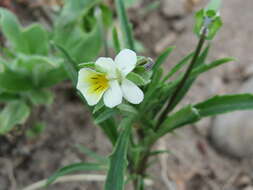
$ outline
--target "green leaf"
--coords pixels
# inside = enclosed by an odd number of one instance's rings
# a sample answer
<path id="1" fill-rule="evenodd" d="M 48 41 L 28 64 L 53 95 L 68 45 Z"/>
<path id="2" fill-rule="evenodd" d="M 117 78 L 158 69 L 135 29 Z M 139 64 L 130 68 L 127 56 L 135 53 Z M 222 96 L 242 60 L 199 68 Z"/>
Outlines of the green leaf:
<path id="1" fill-rule="evenodd" d="M 79 69 L 84 68 L 90 68 L 88 67 L 92 68 L 95 67 L 95 62 L 85 62 L 87 63 L 82 63 L 78 64 L 78 67 Z"/>
<path id="2" fill-rule="evenodd" d="M 28 129 L 26 132 L 26 136 L 32 138 L 34 138 L 38 136 L 44 131 L 46 127 L 44 123 L 38 122 L 33 126 L 33 127 Z"/>
<path id="3" fill-rule="evenodd" d="M 17 18 L 15 15 L 6 9 L 0 8 L 0 24 L 2 31 L 4 35 L 11 44 L 15 50 L 20 52 L 27 53 L 28 53 L 28 48 L 25 40 L 23 39 L 22 34 L 21 27 Z"/>
<path id="4" fill-rule="evenodd" d="M 150 152 L 149 156 L 150 155 L 151 156 L 155 156 L 160 154 L 164 154 L 164 153 L 168 154 L 172 153 L 168 150 L 158 150 Z"/>
<path id="5" fill-rule="evenodd" d="M 191 78 L 195 77 L 202 73 L 206 72 L 221 65 L 235 60 L 234 58 L 221 58 L 223 59 L 219 59 L 214 61 L 209 64 L 205 64 L 201 65 L 193 70 L 192 75 L 191 73 Z"/>
<path id="6" fill-rule="evenodd" d="M 207 37 L 208 40 L 212 40 L 221 27 L 222 27 L 223 23 L 220 17 L 216 17 L 213 22 L 212 25 L 209 29 Z"/>
<path id="7" fill-rule="evenodd" d="M 41 88 L 46 88 L 51 87 L 61 82 L 67 78 L 67 74 L 65 69 L 62 65 L 61 67 L 53 69 L 50 70 L 45 73 L 45 75 L 40 77 L 40 84 L 38 86 Z"/>
<path id="8" fill-rule="evenodd" d="M 161 87 L 159 83 L 160 79 L 162 76 L 162 70 L 163 72 L 162 68 L 160 68 L 153 74 L 151 83 L 148 86 L 145 94 L 144 99 L 140 106 L 140 110 L 142 110 L 142 114 L 145 114 L 145 111 L 143 110 L 148 110 L 148 106 L 146 105 L 151 104 L 149 103 L 159 95 L 158 91 Z"/>
<path id="9" fill-rule="evenodd" d="M 166 60 L 170 54 L 174 49 L 176 47 L 169 47 L 163 52 L 162 53 L 157 59 L 154 66 L 153 67 L 153 71 L 156 72 L 159 67 L 163 64 L 164 64 Z"/>
<path id="10" fill-rule="evenodd" d="M 57 44 L 54 44 L 58 49 L 62 53 L 66 60 L 64 65 L 65 69 L 65 70 L 69 76 L 71 80 L 73 85 L 76 86 L 78 78 L 77 64 L 68 53 L 63 47 Z"/>
<path id="11" fill-rule="evenodd" d="M 22 37 L 23 37 L 27 44 L 27 46 L 31 55 L 36 54 L 44 55 L 48 55 L 49 47 L 49 43 L 47 31 L 39 24 L 33 24 L 25 29 L 22 33 Z"/>
<path id="12" fill-rule="evenodd" d="M 66 1 L 65 5 L 60 15 L 56 20 L 54 28 L 54 34 L 53 39 L 55 43 L 56 43 L 68 51 L 69 54 L 77 63 L 91 61 L 99 54 L 102 44 L 102 39 L 99 25 L 96 21 L 93 8 L 96 5 L 101 1 L 99 0 L 77 0 L 73 1 Z"/>
<path id="13" fill-rule="evenodd" d="M 168 74 L 164 77 L 163 82 L 167 81 L 169 78 L 170 78 L 184 66 L 188 63 L 189 63 L 190 59 L 193 57 L 194 53 L 195 52 L 191 53 L 185 57 L 176 65 L 172 68 Z"/>
<path id="14" fill-rule="evenodd" d="M 80 151 L 86 155 L 87 155 L 92 158 L 93 158 L 99 162 L 105 164 L 109 163 L 108 162 L 108 159 L 104 157 L 99 155 L 91 150 L 79 144 L 75 146 L 80 150 Z"/>
<path id="15" fill-rule="evenodd" d="M 198 76 L 199 75 L 194 76 L 194 78 L 191 74 L 189 78 L 184 85 L 180 90 L 175 100 L 174 100 L 172 108 L 174 108 L 185 96 L 190 89 L 193 84 L 197 78 Z M 209 52 L 210 46 L 208 45 L 198 58 L 194 66 L 194 68 L 199 67 L 201 67 L 205 62 Z"/>
<path id="16" fill-rule="evenodd" d="M 130 113 L 133 114 L 138 114 L 138 110 L 134 107 L 128 104 L 119 104 L 121 105 L 117 106 L 118 109 L 124 112 Z"/>
<path id="17" fill-rule="evenodd" d="M 92 33 L 87 34 L 83 36 L 80 36 L 79 42 L 77 42 L 77 44 L 73 46 L 65 46 L 68 51 L 69 51 L 71 56 L 78 62 L 84 62 L 91 61 L 99 55 L 102 45 L 102 38 L 98 24 L 96 24 L 91 32 Z"/>
<path id="18" fill-rule="evenodd" d="M 104 107 L 104 103 L 103 100 L 100 100 L 98 103 L 98 105 L 97 103 L 92 112 L 94 115 L 96 113 Z"/>
<path id="19" fill-rule="evenodd" d="M 107 27 L 110 27 L 112 25 L 113 19 L 113 13 L 110 9 L 109 7 L 104 4 L 102 4 L 101 3 L 100 8 L 102 12 L 103 25 Z"/>
<path id="20" fill-rule="evenodd" d="M 64 167 L 60 169 L 51 176 L 47 181 L 46 185 L 50 185 L 51 184 L 58 178 L 65 175 L 76 172 L 83 171 L 95 171 L 104 170 L 106 169 L 103 165 L 95 163 L 75 163 L 77 164 L 72 164 Z"/>
<path id="21" fill-rule="evenodd" d="M 201 117 L 213 116 L 214 115 L 221 114 L 234 111 L 241 110 L 246 110 L 253 109 L 253 95 L 251 94 L 237 94 L 235 95 L 230 95 L 216 96 L 200 103 L 196 104 L 194 107 L 198 110 Z"/>
<path id="22" fill-rule="evenodd" d="M 4 90 L 8 92 L 19 92 L 26 91 L 34 89 L 33 81 L 29 78 L 23 75 L 16 72 L 10 71 L 11 70 L 7 70 L 4 72 L 0 73 L 0 89 Z"/>
<path id="23" fill-rule="evenodd" d="M 106 120 L 110 118 L 116 113 L 114 109 L 107 109 L 103 110 L 100 114 L 99 112 L 97 118 L 95 115 L 94 123 L 98 125 Z"/>
<path id="24" fill-rule="evenodd" d="M 47 90 L 43 89 L 36 89 L 38 90 L 33 90 L 26 93 L 26 96 L 29 98 L 33 105 L 49 105 L 53 103 L 53 99 L 54 97 L 53 93 Z"/>
<path id="25" fill-rule="evenodd" d="M 199 75 L 212 69 L 216 67 L 234 60 L 233 58 L 224 58 L 222 59 L 216 60 L 212 62 L 209 64 L 202 64 L 197 67 L 198 68 L 193 69 L 193 70 L 188 80 L 182 89 L 178 97 L 176 102 L 178 102 L 187 92 L 192 84 L 196 79 Z M 177 85 L 182 79 L 183 75 L 182 74 L 179 78 L 169 83 L 168 86 L 169 86 L 165 92 L 167 94 L 171 93 L 171 92 Z M 204 61 L 203 60 L 202 57 L 200 60 Z"/>
<path id="26" fill-rule="evenodd" d="M 116 8 L 118 16 L 120 20 L 121 27 L 123 34 L 123 35 L 125 42 L 125 46 L 130 49 L 133 50 L 135 50 L 134 39 L 133 40 L 132 29 L 128 19 L 125 7 L 124 2 L 123 0 L 116 0 Z"/>
<path id="27" fill-rule="evenodd" d="M 30 109 L 24 102 L 20 101 L 15 101 L 8 103 L 4 109 L 0 112 L 0 134 L 5 134 L 11 130 L 15 127 L 15 125 L 21 124 L 25 124 L 24 123 L 30 114 Z"/>
<path id="28" fill-rule="evenodd" d="M 200 36 L 201 31 L 203 26 L 205 14 L 205 10 L 203 9 L 199 10 L 201 11 L 196 12 L 195 17 L 194 33 L 198 36 Z"/>
<path id="29" fill-rule="evenodd" d="M 110 165 L 105 184 L 105 190 L 123 190 L 124 188 L 124 183 L 125 171 L 128 163 L 127 158 L 127 153 L 130 135 L 131 133 L 131 125 L 132 127 L 133 118 L 129 117 L 128 122 L 124 122 L 124 129 L 118 138 L 116 145 L 112 154 L 110 157 Z"/>
<path id="30" fill-rule="evenodd" d="M 187 124 L 193 123 L 199 120 L 200 119 L 200 115 L 197 109 L 191 105 L 190 105 L 183 108 L 167 117 L 165 121 L 162 124 L 160 128 L 157 132 L 158 136 L 160 137 L 168 133 L 169 132 L 171 132 L 177 128 L 178 128 Z"/>
<path id="31" fill-rule="evenodd" d="M 137 85 L 139 86 L 143 86 L 149 83 L 150 81 L 151 80 L 146 80 L 140 75 L 136 73 L 132 72 L 130 72 L 127 76 L 126 78 L 133 82 Z"/>
<path id="32" fill-rule="evenodd" d="M 0 90 L 0 102 L 7 102 L 19 99 L 21 97 L 19 95 L 15 93 L 13 95 L 12 93 L 2 92 Z"/>
<path id="33" fill-rule="evenodd" d="M 109 139 L 113 146 L 115 144 L 118 137 L 118 133 L 116 124 L 113 118 L 110 118 L 106 120 L 99 124 L 101 125 L 99 125 L 103 131 L 106 135 L 108 139 Z"/>
<path id="34" fill-rule="evenodd" d="M 121 48 L 121 47 L 118 34 L 117 29 L 116 27 L 113 27 L 112 35 L 113 41 L 113 46 L 116 54 L 118 54 L 120 52 Z"/>

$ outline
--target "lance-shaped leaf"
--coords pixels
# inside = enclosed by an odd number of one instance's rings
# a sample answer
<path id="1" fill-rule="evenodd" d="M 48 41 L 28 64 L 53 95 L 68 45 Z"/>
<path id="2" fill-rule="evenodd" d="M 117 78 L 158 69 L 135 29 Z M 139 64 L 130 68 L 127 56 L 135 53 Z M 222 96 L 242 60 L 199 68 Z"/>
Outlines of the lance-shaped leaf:
<path id="1" fill-rule="evenodd" d="M 198 110 L 201 117 L 205 117 L 214 115 L 221 114 L 234 111 L 241 110 L 246 110 L 253 109 L 253 95 L 251 94 L 238 94 L 236 95 L 230 95 L 216 96 L 200 103 L 196 104 L 194 107 Z"/>
<path id="2" fill-rule="evenodd" d="M 191 53 L 185 57 L 177 64 L 172 68 L 164 78 L 163 81 L 164 82 L 166 81 L 171 77 L 177 72 L 181 69 L 188 63 L 189 63 L 190 59 L 193 57 L 194 53 Z"/>
<path id="3" fill-rule="evenodd" d="M 120 43 L 118 34 L 117 29 L 118 28 L 114 27 L 112 32 L 113 44 L 114 49 L 116 54 L 118 54 L 120 52 L 121 48 L 121 44 Z"/>
<path id="4" fill-rule="evenodd" d="M 130 26 L 129 20 L 127 16 L 126 9 L 125 10 L 124 0 L 116 0 L 116 7 L 118 16 L 120 20 L 122 32 L 123 32 L 123 35 L 125 42 L 126 47 L 132 50 L 135 50 L 134 40 L 133 38 L 131 24 Z"/>
<path id="5" fill-rule="evenodd" d="M 71 173 L 83 171 L 93 171 L 104 170 L 106 169 L 104 165 L 99 164 L 95 163 L 75 163 L 77 164 L 72 164 L 64 167 L 60 169 L 56 172 L 50 177 L 45 185 L 49 185 L 53 183 L 56 179 L 60 177 Z"/>
<path id="6" fill-rule="evenodd" d="M 93 158 L 97 161 L 102 164 L 106 164 L 108 163 L 108 159 L 104 157 L 99 155 L 95 152 L 94 152 L 91 150 L 87 148 L 86 147 L 79 144 L 77 144 L 76 147 L 77 149 L 78 147 L 79 151 L 86 155 L 87 155 L 92 158 Z"/>
<path id="7" fill-rule="evenodd" d="M 200 119 L 200 115 L 197 109 L 192 106 L 193 105 L 189 105 L 185 107 L 176 112 L 169 116 L 167 118 L 163 123 L 157 133 L 159 137 L 160 137 L 178 128 L 187 124 L 193 123 L 199 120 Z"/>
<path id="8" fill-rule="evenodd" d="M 127 153 L 130 135 L 131 133 L 131 127 L 133 119 L 134 118 L 131 117 L 127 118 L 122 121 L 122 125 L 120 128 L 124 129 L 118 138 L 116 145 L 112 154 L 110 157 L 110 165 L 106 180 L 105 186 L 104 190 L 123 190 L 124 188 L 124 183 L 125 171 L 128 163 L 127 158 Z"/>
<path id="9" fill-rule="evenodd" d="M 176 47 L 169 47 L 163 52 L 162 53 L 157 59 L 155 62 L 155 65 L 153 67 L 153 71 L 156 72 L 161 65 L 165 63 L 166 60 L 171 53 L 174 49 Z"/>

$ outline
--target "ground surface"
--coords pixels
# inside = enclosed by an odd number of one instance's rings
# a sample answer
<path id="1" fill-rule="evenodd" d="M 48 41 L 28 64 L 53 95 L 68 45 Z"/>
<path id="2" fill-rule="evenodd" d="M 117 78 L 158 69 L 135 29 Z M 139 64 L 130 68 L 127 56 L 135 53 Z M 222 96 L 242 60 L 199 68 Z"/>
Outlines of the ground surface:
<path id="1" fill-rule="evenodd" d="M 54 89 L 56 96 L 54 104 L 48 108 L 39 108 L 37 116 L 48 123 L 46 130 L 40 137 L 33 139 L 27 139 L 21 136 L 17 138 L 5 137 L 0 137 L 0 190 L 15 190 L 47 177 L 58 168 L 67 164 L 88 160 L 72 146 L 79 143 L 96 151 L 103 155 L 107 155 L 111 150 L 110 144 L 104 137 L 101 131 L 91 123 L 89 113 L 75 96 L 74 91 L 70 89 L 69 84 L 62 84 Z M 150 171 L 156 182 L 152 189 L 167 190 L 171 180 L 177 184 L 179 190 L 253 190 L 250 161 L 244 160 L 239 161 L 217 153 L 210 144 L 207 139 L 209 129 L 212 125 L 212 119 L 206 119 L 195 126 L 191 126 L 178 130 L 176 134 L 167 136 L 158 143 L 157 148 L 168 149 L 173 153 L 158 158 L 159 162 Z M 230 0 L 225 1 L 221 12 L 224 22 L 224 26 L 213 44 L 210 59 L 228 56 L 235 56 L 239 61 L 215 70 L 200 78 L 187 97 L 187 102 L 196 102 L 217 93 L 236 92 L 237 88 L 251 75 L 253 59 L 252 55 L 253 43 L 253 28 L 252 24 L 253 16 L 252 12 L 253 4 L 252 0 Z M 131 18 L 134 23 L 136 36 L 147 49 L 146 54 L 155 56 L 164 48 L 169 45 L 175 45 L 177 48 L 168 61 L 166 67 L 169 68 L 184 55 L 193 49 L 196 43 L 196 39 L 192 32 L 193 19 L 191 13 L 186 13 L 174 17 L 168 16 L 164 7 L 166 0 L 162 0 L 159 8 L 145 15 L 138 14 L 139 5 L 130 10 Z M 101 190 L 101 184 L 90 182 L 86 183 L 70 183 L 62 185 L 56 185 L 47 189 L 52 190 Z"/>

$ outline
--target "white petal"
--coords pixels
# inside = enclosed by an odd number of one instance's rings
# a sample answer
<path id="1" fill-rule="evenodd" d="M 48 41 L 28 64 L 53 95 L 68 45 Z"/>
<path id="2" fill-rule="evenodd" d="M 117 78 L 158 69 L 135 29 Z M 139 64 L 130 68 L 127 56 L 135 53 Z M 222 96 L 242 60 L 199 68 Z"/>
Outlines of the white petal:
<path id="1" fill-rule="evenodd" d="M 97 59 L 97 61 L 95 63 L 96 67 L 101 71 L 109 74 L 114 74 L 116 71 L 116 65 L 112 59 L 110 58 L 100 57 L 102 58 Z"/>
<path id="2" fill-rule="evenodd" d="M 101 91 L 100 93 L 90 93 L 89 89 L 87 88 L 81 88 L 79 89 L 78 89 L 82 94 L 86 100 L 88 104 L 88 105 L 93 106 L 97 104 L 103 95 L 105 91 Z"/>
<path id="3" fill-rule="evenodd" d="M 118 68 L 121 72 L 123 76 L 125 76 L 135 68 L 137 61 L 137 57 L 135 52 L 129 49 L 125 49 L 121 51 L 120 51 L 118 55 L 116 56 L 115 61 L 116 64 Z"/>
<path id="4" fill-rule="evenodd" d="M 98 93 L 91 93 L 91 92 L 90 88 L 92 87 L 90 83 L 89 82 L 89 77 L 95 74 L 99 74 L 97 72 L 91 69 L 85 68 L 84 68 L 79 71 L 78 76 L 77 88 L 82 94 L 86 100 L 88 104 L 88 105 L 92 106 L 98 103 L 102 96 L 106 90 L 106 89 Z"/>
<path id="5" fill-rule="evenodd" d="M 121 104 L 122 100 L 122 92 L 120 87 L 118 81 L 114 80 L 110 82 L 110 88 L 105 92 L 103 100 L 104 100 L 104 104 L 108 107 L 112 108 L 120 104 Z"/>
<path id="6" fill-rule="evenodd" d="M 138 104 L 142 102 L 144 98 L 144 95 L 142 91 L 139 87 L 129 80 L 125 79 L 122 82 L 121 86 L 123 94 L 123 97 L 128 101 L 133 104 Z"/>
<path id="7" fill-rule="evenodd" d="M 78 74 L 77 89 L 84 87 L 90 86 L 89 85 L 88 80 L 86 79 L 88 79 L 90 75 L 97 73 L 97 72 L 91 69 L 87 68 L 83 68 L 79 70 Z"/>

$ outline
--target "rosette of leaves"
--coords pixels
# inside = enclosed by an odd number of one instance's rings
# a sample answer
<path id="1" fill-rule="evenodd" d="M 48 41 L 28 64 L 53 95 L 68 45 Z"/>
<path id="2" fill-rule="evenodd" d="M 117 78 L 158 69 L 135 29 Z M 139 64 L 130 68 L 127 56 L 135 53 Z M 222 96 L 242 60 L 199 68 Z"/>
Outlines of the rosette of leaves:
<path id="1" fill-rule="evenodd" d="M 52 103 L 53 95 L 48 88 L 65 79 L 67 75 L 62 66 L 62 60 L 54 57 L 50 52 L 49 39 L 49 32 L 41 25 L 36 23 L 28 26 L 29 27 L 22 27 L 14 14 L 5 9 L 0 9 L 0 22 L 1 30 L 6 40 L 7 48 L 2 48 L 0 63 L 0 101 L 5 106 L 1 109 L 0 116 L 0 134 L 4 134 L 13 129 L 16 125 L 23 124 L 27 119 L 32 111 L 33 107 L 41 104 L 46 105 Z"/>

